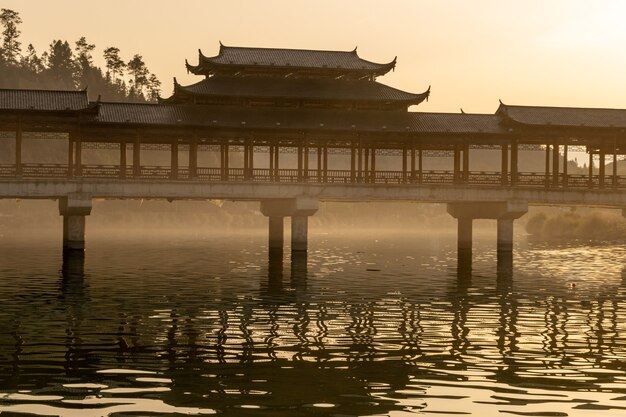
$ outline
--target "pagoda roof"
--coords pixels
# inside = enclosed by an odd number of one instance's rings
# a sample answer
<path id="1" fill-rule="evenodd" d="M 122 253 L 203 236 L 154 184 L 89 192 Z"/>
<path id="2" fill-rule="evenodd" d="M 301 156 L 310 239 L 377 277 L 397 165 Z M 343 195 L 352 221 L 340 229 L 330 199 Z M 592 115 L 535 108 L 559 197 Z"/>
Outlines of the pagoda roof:
<path id="1" fill-rule="evenodd" d="M 48 111 L 76 111 L 86 109 L 89 105 L 87 90 L 77 91 L 51 90 L 8 89 L 0 89 L 0 110 Z"/>
<path id="2" fill-rule="evenodd" d="M 218 55 L 209 58 L 199 51 L 199 64 L 195 66 L 187 64 L 188 71 L 198 75 L 202 74 L 207 75 L 214 74 L 219 68 L 232 67 L 246 67 L 269 68 L 275 70 L 290 70 L 303 69 L 355 73 L 376 76 L 384 74 L 395 68 L 396 58 L 388 63 L 376 63 L 362 59 L 358 55 L 356 48 L 351 51 L 337 51 L 245 47 L 234 47 L 226 46 L 220 43 L 220 47 Z"/>
<path id="3" fill-rule="evenodd" d="M 544 126 L 582 127 L 603 128 L 626 128 L 626 109 L 592 108 L 558 107 L 508 105 L 501 102 L 496 114 L 508 121 L 523 125 Z"/>
<path id="4" fill-rule="evenodd" d="M 122 103 L 98 103 L 98 111 L 87 120 L 94 123 L 113 124 L 148 125 L 184 127 L 250 129 L 299 130 L 368 132 L 454 134 L 480 133 L 491 134 L 507 134 L 506 130 L 502 128 L 496 115 L 480 114 L 403 112 L 308 109 L 254 108 L 243 106 L 148 104 Z"/>
<path id="5" fill-rule="evenodd" d="M 188 86 L 181 86 L 176 83 L 174 95 L 167 100 L 175 102 L 178 96 L 190 95 L 194 96 L 237 97 L 249 97 L 325 100 L 383 102 L 403 102 L 407 104 L 418 104 L 427 99 L 430 93 L 430 88 L 425 92 L 417 94 L 407 92 L 384 85 L 374 81 L 333 79 L 327 78 L 285 78 L 249 77 L 214 76 Z"/>

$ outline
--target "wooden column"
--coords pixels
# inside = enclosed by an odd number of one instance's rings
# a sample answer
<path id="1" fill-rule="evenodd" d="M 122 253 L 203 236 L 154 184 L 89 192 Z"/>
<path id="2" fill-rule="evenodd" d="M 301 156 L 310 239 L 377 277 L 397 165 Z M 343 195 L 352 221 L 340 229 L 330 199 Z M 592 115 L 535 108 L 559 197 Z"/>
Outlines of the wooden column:
<path id="1" fill-rule="evenodd" d="M 550 150 L 551 146 L 548 144 L 546 144 L 545 166 L 545 186 L 549 188 L 550 182 Z"/>
<path id="2" fill-rule="evenodd" d="M 463 146 L 463 163 L 462 182 L 465 183 L 469 183 L 469 145 L 470 144 L 466 143 Z"/>
<path id="3" fill-rule="evenodd" d="M 194 179 L 198 177 L 198 145 L 197 138 L 194 134 L 190 141 L 189 148 L 189 178 Z"/>
<path id="4" fill-rule="evenodd" d="M 357 153 L 357 159 L 358 157 L 357 166 L 357 180 L 358 182 L 362 182 L 363 176 L 363 148 L 360 140 L 359 139 L 357 146 L 358 146 Z"/>
<path id="5" fill-rule="evenodd" d="M 562 183 L 564 187 L 567 187 L 568 185 L 568 145 L 564 143 L 564 149 L 563 147 L 564 152 L 563 157 L 563 178 Z"/>
<path id="6" fill-rule="evenodd" d="M 248 180 L 249 178 L 249 161 L 250 157 L 249 152 L 249 142 L 247 139 L 244 144 L 244 150 L 243 171 L 243 176 L 244 180 Z"/>
<path id="7" fill-rule="evenodd" d="M 74 174 L 74 139 L 72 134 L 70 134 L 68 138 L 68 150 L 67 171 L 67 178 L 69 179 L 73 178 Z"/>
<path id="8" fill-rule="evenodd" d="M 317 147 L 317 180 L 318 182 L 322 182 L 323 178 L 322 169 L 322 147 L 321 145 Z"/>
<path id="9" fill-rule="evenodd" d="M 309 170 L 309 154 L 310 152 L 307 139 L 306 141 L 305 139 L 304 148 L 304 163 L 303 161 L 304 169 L 303 174 L 304 180 L 308 182 Z"/>
<path id="10" fill-rule="evenodd" d="M 364 149 L 364 170 L 363 168 L 364 176 L 364 182 L 369 183 L 371 179 L 370 178 L 369 166 L 370 160 L 370 149 L 367 145 Z"/>
<path id="11" fill-rule="evenodd" d="M 599 187 L 603 189 L 605 182 L 605 152 L 602 148 L 599 153 L 600 160 L 599 163 Z"/>
<path id="12" fill-rule="evenodd" d="M 516 185 L 518 182 L 518 144 L 517 140 L 513 139 L 511 145 L 511 185 Z"/>
<path id="13" fill-rule="evenodd" d="M 419 169 L 418 174 L 418 182 L 420 185 L 423 181 L 423 150 L 420 148 L 418 152 L 418 165 Z"/>
<path id="14" fill-rule="evenodd" d="M 501 167 L 501 181 L 502 185 L 507 185 L 508 183 L 508 144 L 502 144 Z"/>
<path id="15" fill-rule="evenodd" d="M 77 137 L 75 141 L 75 176 L 78 177 L 82 177 L 82 142 L 80 137 Z"/>
<path id="16" fill-rule="evenodd" d="M 589 150 L 588 149 L 589 155 L 589 188 L 593 187 L 593 151 Z"/>
<path id="17" fill-rule="evenodd" d="M 406 144 L 403 144 L 402 153 L 402 181 L 403 183 L 407 183 L 407 155 L 408 153 Z"/>
<path id="18" fill-rule="evenodd" d="M 22 160 L 22 124 L 21 120 L 18 120 L 17 131 L 16 129 L 15 150 L 15 173 L 16 177 L 21 177 L 23 173 Z"/>
<path id="19" fill-rule="evenodd" d="M 123 179 L 126 178 L 127 158 L 127 146 L 125 141 L 120 142 L 120 159 L 119 174 L 119 178 Z"/>
<path id="20" fill-rule="evenodd" d="M 323 149 L 323 181 L 327 183 L 328 177 L 328 145 L 329 144 L 325 143 Z"/>
<path id="21" fill-rule="evenodd" d="M 171 144 L 171 169 L 170 178 L 173 179 L 177 179 L 178 177 L 178 139 L 174 139 Z"/>
<path id="22" fill-rule="evenodd" d="M 280 148 L 279 143 L 277 143 L 274 148 L 274 177 L 276 181 L 280 181 L 279 172 L 279 160 Z"/>
<path id="23" fill-rule="evenodd" d="M 350 141 L 350 161 L 349 178 L 347 182 L 352 183 L 356 182 L 356 150 L 355 143 L 354 141 Z"/>
<path id="24" fill-rule="evenodd" d="M 270 181 L 274 181 L 274 160 L 275 162 L 274 153 L 274 146 L 271 142 L 269 145 L 269 177 Z"/>
<path id="25" fill-rule="evenodd" d="M 555 142 L 552 153 L 552 178 L 553 176 L 552 182 L 554 187 L 558 187 L 559 185 L 559 147 L 558 143 Z"/>
<path id="26" fill-rule="evenodd" d="M 141 151 L 140 142 L 140 137 L 139 132 L 137 132 L 133 146 L 133 176 L 136 178 L 141 176 L 141 164 L 140 166 L 141 159 L 140 155 Z"/>
<path id="27" fill-rule="evenodd" d="M 302 182 L 303 178 L 303 147 L 301 143 L 297 145 L 297 176 L 298 182 Z"/>
<path id="28" fill-rule="evenodd" d="M 371 177 L 372 183 L 376 183 L 376 147 L 373 146 L 371 150 L 371 167 L 370 169 L 371 173 Z"/>
<path id="29" fill-rule="evenodd" d="M 220 159 L 221 161 L 220 165 L 221 181 L 228 181 L 229 177 L 229 144 L 221 144 L 220 147 Z"/>
<path id="30" fill-rule="evenodd" d="M 613 156 L 613 167 L 612 172 L 613 176 L 612 183 L 613 188 L 617 188 L 618 184 L 617 169 L 617 149 L 616 142 L 614 139 Z"/>
<path id="31" fill-rule="evenodd" d="M 416 152 L 415 145 L 416 144 L 412 143 L 411 148 L 411 173 L 410 178 L 411 182 L 415 182 L 416 159 Z"/>
<path id="32" fill-rule="evenodd" d="M 460 148 L 456 145 L 454 150 L 453 165 L 453 183 L 456 184 L 460 182 L 460 165 L 461 161 L 460 154 Z"/>

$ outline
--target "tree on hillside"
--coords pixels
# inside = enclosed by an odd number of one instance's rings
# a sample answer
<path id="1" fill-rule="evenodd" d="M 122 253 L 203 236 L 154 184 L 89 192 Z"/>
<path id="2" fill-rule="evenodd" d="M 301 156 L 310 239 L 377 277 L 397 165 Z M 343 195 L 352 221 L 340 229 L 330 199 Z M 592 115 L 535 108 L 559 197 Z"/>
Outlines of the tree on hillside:
<path id="1" fill-rule="evenodd" d="M 132 59 L 128 62 L 127 67 L 128 72 L 131 77 L 130 83 L 131 87 L 130 86 L 129 96 L 136 96 L 137 100 L 143 98 L 143 89 L 148 83 L 149 72 L 145 64 L 141 55 L 135 54 Z"/>
<path id="2" fill-rule="evenodd" d="M 0 11 L 0 22 L 4 28 L 2 32 L 3 38 L 2 48 L 0 54 L 5 64 L 12 65 L 17 65 L 21 52 L 21 42 L 18 40 L 21 33 L 17 26 L 23 22 L 16 11 L 3 8 Z"/>
<path id="3" fill-rule="evenodd" d="M 119 76 L 123 75 L 126 65 L 124 61 L 120 58 L 119 54 L 120 50 L 116 47 L 109 47 L 104 50 L 104 57 L 106 64 L 107 74 L 113 81 L 117 81 Z"/>
<path id="4" fill-rule="evenodd" d="M 147 84 L 148 94 L 148 100 L 156 102 L 160 97 L 161 88 L 161 83 L 157 78 L 155 74 L 151 74 L 148 80 L 148 86 Z"/>
<path id="5" fill-rule="evenodd" d="M 49 49 L 38 56 L 32 44 L 28 45 L 26 52 L 22 56 L 19 26 L 22 22 L 18 12 L 2 8 L 0 12 L 0 27 L 2 35 L 0 46 L 0 88 L 65 89 L 71 90 L 88 87 L 89 96 L 92 100 L 101 95 L 103 100 L 118 101 L 146 101 L 146 95 L 152 100 L 157 100 L 161 84 L 155 76 L 149 72 L 141 55 L 135 55 L 129 63 L 127 74 L 127 65 L 121 57 L 119 48 L 109 47 L 104 50 L 107 71 L 105 75 L 99 67 L 94 65 L 93 52 L 96 46 L 88 42 L 84 36 L 77 40 L 73 50 L 67 41 L 55 40 L 50 44 Z M 125 79 L 129 82 L 131 88 L 127 90 Z"/>
<path id="6" fill-rule="evenodd" d="M 74 89 L 76 85 L 74 77 L 75 73 L 75 69 L 73 53 L 69 44 L 67 41 L 55 40 L 50 45 L 50 49 L 47 58 L 47 73 L 55 83 L 55 88 L 66 89 Z"/>
<path id="7" fill-rule="evenodd" d="M 21 58 L 20 64 L 22 68 L 35 75 L 40 74 L 44 69 L 44 63 L 42 58 L 38 57 L 35 49 L 33 45 L 29 44 L 27 48 L 26 54 Z"/>

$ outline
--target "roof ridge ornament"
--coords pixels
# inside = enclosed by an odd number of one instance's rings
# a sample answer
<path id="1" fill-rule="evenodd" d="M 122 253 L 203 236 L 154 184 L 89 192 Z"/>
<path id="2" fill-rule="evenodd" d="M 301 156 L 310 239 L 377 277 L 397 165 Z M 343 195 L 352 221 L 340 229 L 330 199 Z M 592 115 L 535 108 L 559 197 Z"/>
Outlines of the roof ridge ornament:
<path id="1" fill-rule="evenodd" d="M 358 55 L 357 50 L 358 49 L 358 45 L 350 52 L 356 55 Z"/>

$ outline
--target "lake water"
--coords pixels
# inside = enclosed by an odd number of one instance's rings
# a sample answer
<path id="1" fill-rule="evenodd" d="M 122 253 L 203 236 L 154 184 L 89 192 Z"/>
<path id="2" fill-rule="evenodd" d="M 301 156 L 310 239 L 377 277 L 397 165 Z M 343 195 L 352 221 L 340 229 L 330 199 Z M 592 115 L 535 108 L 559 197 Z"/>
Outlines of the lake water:
<path id="1" fill-rule="evenodd" d="M 59 236 L 39 239 L 0 238 L 0 415 L 80 416 L 135 415 L 316 416 L 499 416 L 625 416 L 626 408 L 626 243 L 518 243 L 512 265 L 496 261 L 494 238 L 477 240 L 472 264 L 457 261 L 454 234 L 373 234 L 354 237 L 312 234 L 308 257 L 291 257 L 290 253 L 268 255 L 264 236 L 125 240 L 90 239 L 85 257 L 62 257 Z"/>

